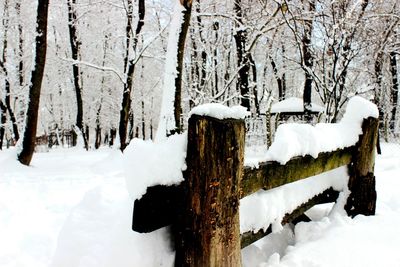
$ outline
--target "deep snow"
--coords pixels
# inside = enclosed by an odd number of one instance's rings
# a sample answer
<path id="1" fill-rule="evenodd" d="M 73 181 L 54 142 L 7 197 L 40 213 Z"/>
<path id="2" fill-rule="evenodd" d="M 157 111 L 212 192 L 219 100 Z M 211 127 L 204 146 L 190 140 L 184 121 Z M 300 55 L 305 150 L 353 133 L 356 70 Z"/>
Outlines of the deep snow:
<path id="1" fill-rule="evenodd" d="M 46 153 L 36 153 L 31 167 L 20 166 L 14 159 L 13 150 L 0 151 L 0 265 L 5 267 L 78 266 L 86 267 L 95 266 L 172 266 L 174 254 L 170 245 L 166 228 L 149 234 L 137 234 L 130 230 L 132 210 L 132 202 L 127 192 L 123 170 L 122 156 L 118 150 L 104 149 L 89 152 L 75 149 L 56 149 Z M 308 223 L 301 223 L 296 226 L 294 236 L 289 227 L 262 240 L 242 251 L 244 266 L 399 266 L 400 222 L 400 146 L 396 144 L 382 144 L 383 154 L 377 157 L 376 171 L 378 199 L 376 216 L 370 217 L 358 216 L 353 220 L 338 212 L 328 215 L 330 206 L 315 207 L 310 213 L 315 221 Z"/>
<path id="2" fill-rule="evenodd" d="M 164 228 L 148 234 L 139 234 L 131 230 L 131 222 L 133 201 L 145 193 L 146 187 L 156 184 L 173 184 L 182 181 L 182 172 L 185 168 L 186 144 L 186 134 L 155 141 L 133 140 L 123 155 L 119 150 L 106 148 L 88 152 L 78 149 L 54 149 L 47 153 L 36 153 L 30 168 L 16 162 L 16 149 L 0 151 L 0 266 L 106 267 L 117 266 L 173 266 L 174 252 L 168 229 Z M 267 191 L 260 191 L 241 200 L 240 213 L 241 232 L 253 231 L 273 225 L 273 234 L 242 250 L 244 266 L 398 266 L 400 257 L 397 253 L 400 236 L 397 226 L 400 221 L 400 197 L 398 193 L 400 168 L 400 145 L 383 144 L 383 155 L 378 157 L 376 170 L 378 198 L 377 215 L 372 217 L 357 216 L 354 220 L 347 217 L 343 210 L 343 203 L 348 193 L 346 168 L 340 168 L 321 175 Z M 293 156 L 308 154 L 314 156 L 323 151 L 331 151 L 341 147 L 353 145 L 361 132 L 362 119 L 369 116 L 377 116 L 376 107 L 362 98 L 354 97 L 350 101 L 343 119 L 340 123 L 330 125 L 322 124 L 315 126 L 292 124 L 283 125 L 278 128 L 273 145 L 268 151 L 249 149 L 256 154 L 246 152 L 246 161 L 256 165 L 261 160 L 271 159 L 285 162 Z M 294 227 L 289 225 L 282 228 L 280 222 L 283 216 L 313 196 L 330 187 L 342 191 L 337 205 L 324 205 L 315 207 L 307 213 L 314 220 L 309 223 L 300 223 Z M 246 116 L 245 110 L 240 108 L 228 108 L 215 104 L 209 104 L 196 109 L 192 113 L 225 118 Z M 322 141 L 329 136 L 336 135 L 335 142 Z M 312 136 L 310 140 L 303 136 Z"/>

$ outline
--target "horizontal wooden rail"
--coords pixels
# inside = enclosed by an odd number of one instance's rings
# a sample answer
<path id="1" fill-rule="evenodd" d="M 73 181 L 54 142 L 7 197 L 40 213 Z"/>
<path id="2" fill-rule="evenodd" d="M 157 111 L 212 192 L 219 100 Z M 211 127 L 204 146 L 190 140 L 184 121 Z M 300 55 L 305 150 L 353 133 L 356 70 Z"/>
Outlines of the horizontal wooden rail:
<path id="1" fill-rule="evenodd" d="M 315 205 L 319 204 L 323 204 L 327 203 L 336 202 L 336 201 L 340 193 L 330 188 L 320 194 L 316 195 L 305 203 L 302 204 L 290 213 L 286 214 L 282 220 L 281 224 L 283 225 L 294 222 L 298 218 L 303 215 L 305 211 L 306 211 Z M 264 237 L 272 232 L 271 226 L 270 225 L 266 231 L 262 230 L 255 233 L 251 232 L 246 232 L 241 235 L 241 249 L 251 244 Z"/>
<path id="2" fill-rule="evenodd" d="M 140 233 L 148 233 L 169 225 L 173 224 L 177 217 L 178 212 L 183 204 L 182 202 L 183 196 L 183 183 L 175 186 L 169 186 L 159 185 L 148 187 L 145 195 L 140 199 L 135 200 L 133 212 L 132 227 L 133 230 Z"/>
<path id="3" fill-rule="evenodd" d="M 271 161 L 260 163 L 258 168 L 244 167 L 244 174 L 241 183 L 242 193 L 242 197 L 250 195 L 261 189 L 268 190 L 277 187 L 328 171 L 339 167 L 347 165 L 351 162 L 354 149 L 354 147 L 349 147 L 344 149 L 331 152 L 324 152 L 319 154 L 317 158 L 307 155 L 303 157 L 295 157 L 288 161 L 285 165 L 281 165 L 279 162 Z"/>
<path id="4" fill-rule="evenodd" d="M 277 187 L 328 171 L 349 164 L 355 147 L 349 147 L 342 150 L 338 150 L 331 152 L 320 153 L 317 158 L 307 155 L 303 157 L 296 157 L 290 160 L 284 165 L 274 161 L 262 162 L 257 169 L 248 167 L 244 167 L 243 177 L 241 183 L 241 198 L 249 195 L 261 189 L 268 190 Z M 134 208 L 132 230 L 139 232 L 146 233 L 174 223 L 174 218 L 176 218 L 178 207 L 182 205 L 183 191 L 183 184 L 173 186 L 165 186 L 159 185 L 148 188 L 146 193 L 140 200 L 136 200 Z"/>

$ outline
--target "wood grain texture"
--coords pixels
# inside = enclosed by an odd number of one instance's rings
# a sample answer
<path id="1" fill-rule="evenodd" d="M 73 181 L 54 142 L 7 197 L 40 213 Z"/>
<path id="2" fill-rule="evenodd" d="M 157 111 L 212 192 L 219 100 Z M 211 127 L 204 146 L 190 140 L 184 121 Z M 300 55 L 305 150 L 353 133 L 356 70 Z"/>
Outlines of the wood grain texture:
<path id="1" fill-rule="evenodd" d="M 375 215 L 376 201 L 377 196 L 375 186 L 374 166 L 375 162 L 375 150 L 377 141 L 379 120 L 375 118 L 369 117 L 363 121 L 362 128 L 363 134 L 361 135 L 354 151 L 352 162 L 349 166 L 349 176 L 350 176 L 348 185 L 350 192 L 345 208 L 349 216 L 354 217 L 359 214 L 368 215 Z"/>
<path id="2" fill-rule="evenodd" d="M 223 266 L 230 267 L 241 266 L 239 215 L 240 185 L 243 168 L 245 127 L 243 120 L 236 120 L 230 119 L 220 120 L 208 117 L 202 117 L 194 115 L 189 119 L 187 162 L 187 169 L 184 188 L 185 204 L 178 225 L 178 232 L 176 246 L 176 259 L 175 266 L 197 266 L 201 267 L 214 266 Z"/>

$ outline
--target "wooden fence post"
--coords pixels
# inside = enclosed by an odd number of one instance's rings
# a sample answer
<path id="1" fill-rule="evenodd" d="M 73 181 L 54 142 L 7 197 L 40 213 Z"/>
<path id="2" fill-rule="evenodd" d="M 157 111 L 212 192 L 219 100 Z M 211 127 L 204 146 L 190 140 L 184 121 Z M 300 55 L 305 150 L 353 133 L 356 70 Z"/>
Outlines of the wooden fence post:
<path id="1" fill-rule="evenodd" d="M 178 218 L 176 241 L 176 253 L 175 266 L 191 266 L 206 267 L 210 266 L 231 267 L 241 266 L 241 253 L 239 216 L 240 184 L 243 168 L 245 129 L 244 120 L 230 119 L 221 120 L 205 116 L 192 115 L 189 121 L 187 158 L 186 156 L 187 168 L 185 175 L 184 196 L 184 206 Z"/>
<path id="2" fill-rule="evenodd" d="M 362 127 L 363 134 L 359 136 L 359 140 L 356 145 L 351 164 L 349 166 L 349 176 L 350 176 L 348 185 L 350 192 L 345 208 L 346 211 L 349 216 L 354 217 L 359 214 L 368 215 L 374 215 L 376 207 L 376 197 L 374 169 L 375 159 L 375 150 L 377 142 L 378 128 L 379 120 L 376 118 L 370 117 L 363 120 Z"/>

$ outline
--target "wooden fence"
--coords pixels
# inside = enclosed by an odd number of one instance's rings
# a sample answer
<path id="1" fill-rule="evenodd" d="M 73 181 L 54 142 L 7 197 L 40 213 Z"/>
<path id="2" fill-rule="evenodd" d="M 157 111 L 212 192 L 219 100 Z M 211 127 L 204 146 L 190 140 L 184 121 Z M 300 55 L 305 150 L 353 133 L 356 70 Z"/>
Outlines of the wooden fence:
<path id="1" fill-rule="evenodd" d="M 363 133 L 355 146 L 330 152 L 320 153 L 316 159 L 310 156 L 293 158 L 284 165 L 271 161 L 262 163 L 256 169 L 243 166 L 244 154 L 245 125 L 243 120 L 231 119 L 221 120 L 205 116 L 192 115 L 189 121 L 187 155 L 186 159 L 187 169 L 184 174 L 185 180 L 178 186 L 156 186 L 148 188 L 147 193 L 139 200 L 135 200 L 133 216 L 133 231 L 150 232 L 164 226 L 172 225 L 171 229 L 174 236 L 176 252 L 175 266 L 241 266 L 241 249 L 269 233 L 270 229 L 256 233 L 249 232 L 241 235 L 239 227 L 239 200 L 261 189 L 267 190 L 331 170 L 338 167 L 347 165 L 349 170 L 349 188 L 351 192 L 344 209 L 353 217 L 358 214 L 371 215 L 375 213 L 376 194 L 375 190 L 374 159 L 378 125 L 378 120 L 370 117 L 364 120 L 362 126 Z M 339 193 L 330 188 L 304 203 L 283 218 L 282 224 L 294 222 L 308 209 L 316 204 L 336 201 Z"/>

